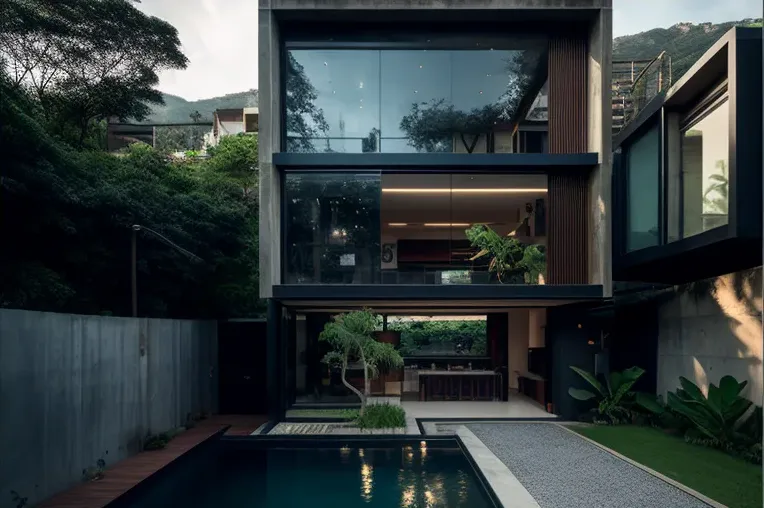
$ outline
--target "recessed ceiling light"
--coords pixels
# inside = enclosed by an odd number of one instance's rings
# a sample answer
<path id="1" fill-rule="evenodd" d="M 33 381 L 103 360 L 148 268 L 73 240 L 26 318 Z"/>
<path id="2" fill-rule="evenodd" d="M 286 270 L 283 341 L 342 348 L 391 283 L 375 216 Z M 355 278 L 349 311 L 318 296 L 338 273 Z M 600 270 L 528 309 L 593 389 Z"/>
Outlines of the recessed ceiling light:
<path id="1" fill-rule="evenodd" d="M 389 226 L 394 227 L 404 227 L 408 225 L 407 223 L 388 223 Z"/>
<path id="2" fill-rule="evenodd" d="M 471 223 L 425 223 L 424 226 L 427 227 L 469 227 Z"/>

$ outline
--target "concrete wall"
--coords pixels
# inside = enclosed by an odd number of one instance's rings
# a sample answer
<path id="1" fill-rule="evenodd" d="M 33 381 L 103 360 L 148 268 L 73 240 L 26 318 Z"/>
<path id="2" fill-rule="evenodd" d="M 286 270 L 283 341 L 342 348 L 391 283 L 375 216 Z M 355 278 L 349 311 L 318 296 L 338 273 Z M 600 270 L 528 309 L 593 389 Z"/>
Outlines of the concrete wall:
<path id="1" fill-rule="evenodd" d="M 588 117 L 589 125 L 588 134 L 589 152 L 599 153 L 599 163 L 592 172 L 589 179 L 590 219 L 590 236 L 588 248 L 589 274 L 589 284 L 602 284 L 604 297 L 612 296 L 612 237 L 611 233 L 612 211 L 611 185 L 612 173 L 612 115 L 611 92 L 612 54 L 612 8 L 608 7 L 601 10 L 590 31 L 589 38 L 588 93 Z"/>
<path id="2" fill-rule="evenodd" d="M 679 375 L 698 383 L 705 392 L 709 383 L 717 384 L 724 375 L 734 375 L 739 381 L 748 380 L 749 384 L 744 395 L 757 404 L 762 405 L 762 269 L 758 268 L 722 276 L 703 283 L 695 283 L 691 292 L 687 285 L 659 307 L 658 328 L 658 365 L 657 388 L 659 395 L 677 389 Z"/>
<path id="3" fill-rule="evenodd" d="M 217 322 L 99 317 L 1 309 L 0 317 L 0 508 L 11 507 L 9 491 L 14 490 L 34 504 L 81 481 L 82 469 L 94 466 L 100 458 L 108 465 L 138 452 L 147 433 L 158 433 L 184 424 L 188 413 L 216 412 L 217 406 Z"/>

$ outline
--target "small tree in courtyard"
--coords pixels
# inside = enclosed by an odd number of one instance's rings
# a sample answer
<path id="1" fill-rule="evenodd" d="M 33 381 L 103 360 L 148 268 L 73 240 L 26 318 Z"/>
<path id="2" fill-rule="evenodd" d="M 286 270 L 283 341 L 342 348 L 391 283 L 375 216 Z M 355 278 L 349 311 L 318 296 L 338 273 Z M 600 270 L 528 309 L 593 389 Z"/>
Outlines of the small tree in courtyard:
<path id="1" fill-rule="evenodd" d="M 403 366 L 403 359 L 391 344 L 379 342 L 373 336 L 380 318 L 370 310 L 364 309 L 334 316 L 333 320 L 325 325 L 324 329 L 319 336 L 319 340 L 326 341 L 331 344 L 333 350 L 326 354 L 322 361 L 330 365 L 341 369 L 341 381 L 345 386 L 359 397 L 361 404 L 359 415 L 363 416 L 370 393 L 370 381 L 378 375 L 380 368 L 397 368 Z M 346 373 L 349 362 L 359 361 L 363 367 L 364 377 L 364 388 L 363 393 L 346 380 Z"/>

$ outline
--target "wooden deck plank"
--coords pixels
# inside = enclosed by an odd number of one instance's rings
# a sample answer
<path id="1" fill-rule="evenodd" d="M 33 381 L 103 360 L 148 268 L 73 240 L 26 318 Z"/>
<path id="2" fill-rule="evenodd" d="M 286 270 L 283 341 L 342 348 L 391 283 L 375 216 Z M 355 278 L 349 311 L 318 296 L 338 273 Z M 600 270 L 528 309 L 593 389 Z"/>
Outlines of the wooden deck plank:
<path id="1" fill-rule="evenodd" d="M 261 425 L 267 421 L 266 417 L 258 415 L 215 415 L 175 437 L 164 449 L 143 452 L 118 462 L 106 469 L 102 479 L 89 482 L 84 482 L 54 496 L 38 505 L 39 508 L 102 508 L 122 494 L 220 430 L 226 426 L 231 425 L 225 435 L 249 435 Z"/>

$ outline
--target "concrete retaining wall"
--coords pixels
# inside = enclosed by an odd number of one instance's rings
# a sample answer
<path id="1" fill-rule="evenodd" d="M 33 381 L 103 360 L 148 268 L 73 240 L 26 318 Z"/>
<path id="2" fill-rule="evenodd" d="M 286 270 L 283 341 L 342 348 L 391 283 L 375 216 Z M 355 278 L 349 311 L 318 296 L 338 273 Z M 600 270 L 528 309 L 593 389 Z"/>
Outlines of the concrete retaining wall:
<path id="1" fill-rule="evenodd" d="M 660 395 L 675 390 L 679 383 L 679 376 L 683 376 L 698 384 L 705 392 L 709 383 L 717 384 L 723 375 L 734 375 L 739 381 L 748 380 L 749 384 L 744 394 L 757 404 L 762 405 L 762 269 L 758 268 L 726 275 L 701 283 L 695 283 L 692 291 L 681 291 L 659 308 L 658 359 L 657 389 Z"/>
<path id="2" fill-rule="evenodd" d="M 13 507 L 9 492 L 14 489 L 32 505 L 80 481 L 83 469 L 94 466 L 100 458 L 108 465 L 140 451 L 146 434 L 161 432 L 182 425 L 189 413 L 215 412 L 217 408 L 217 322 L 86 316 L 2 309 L 0 313 L 0 508 Z"/>

